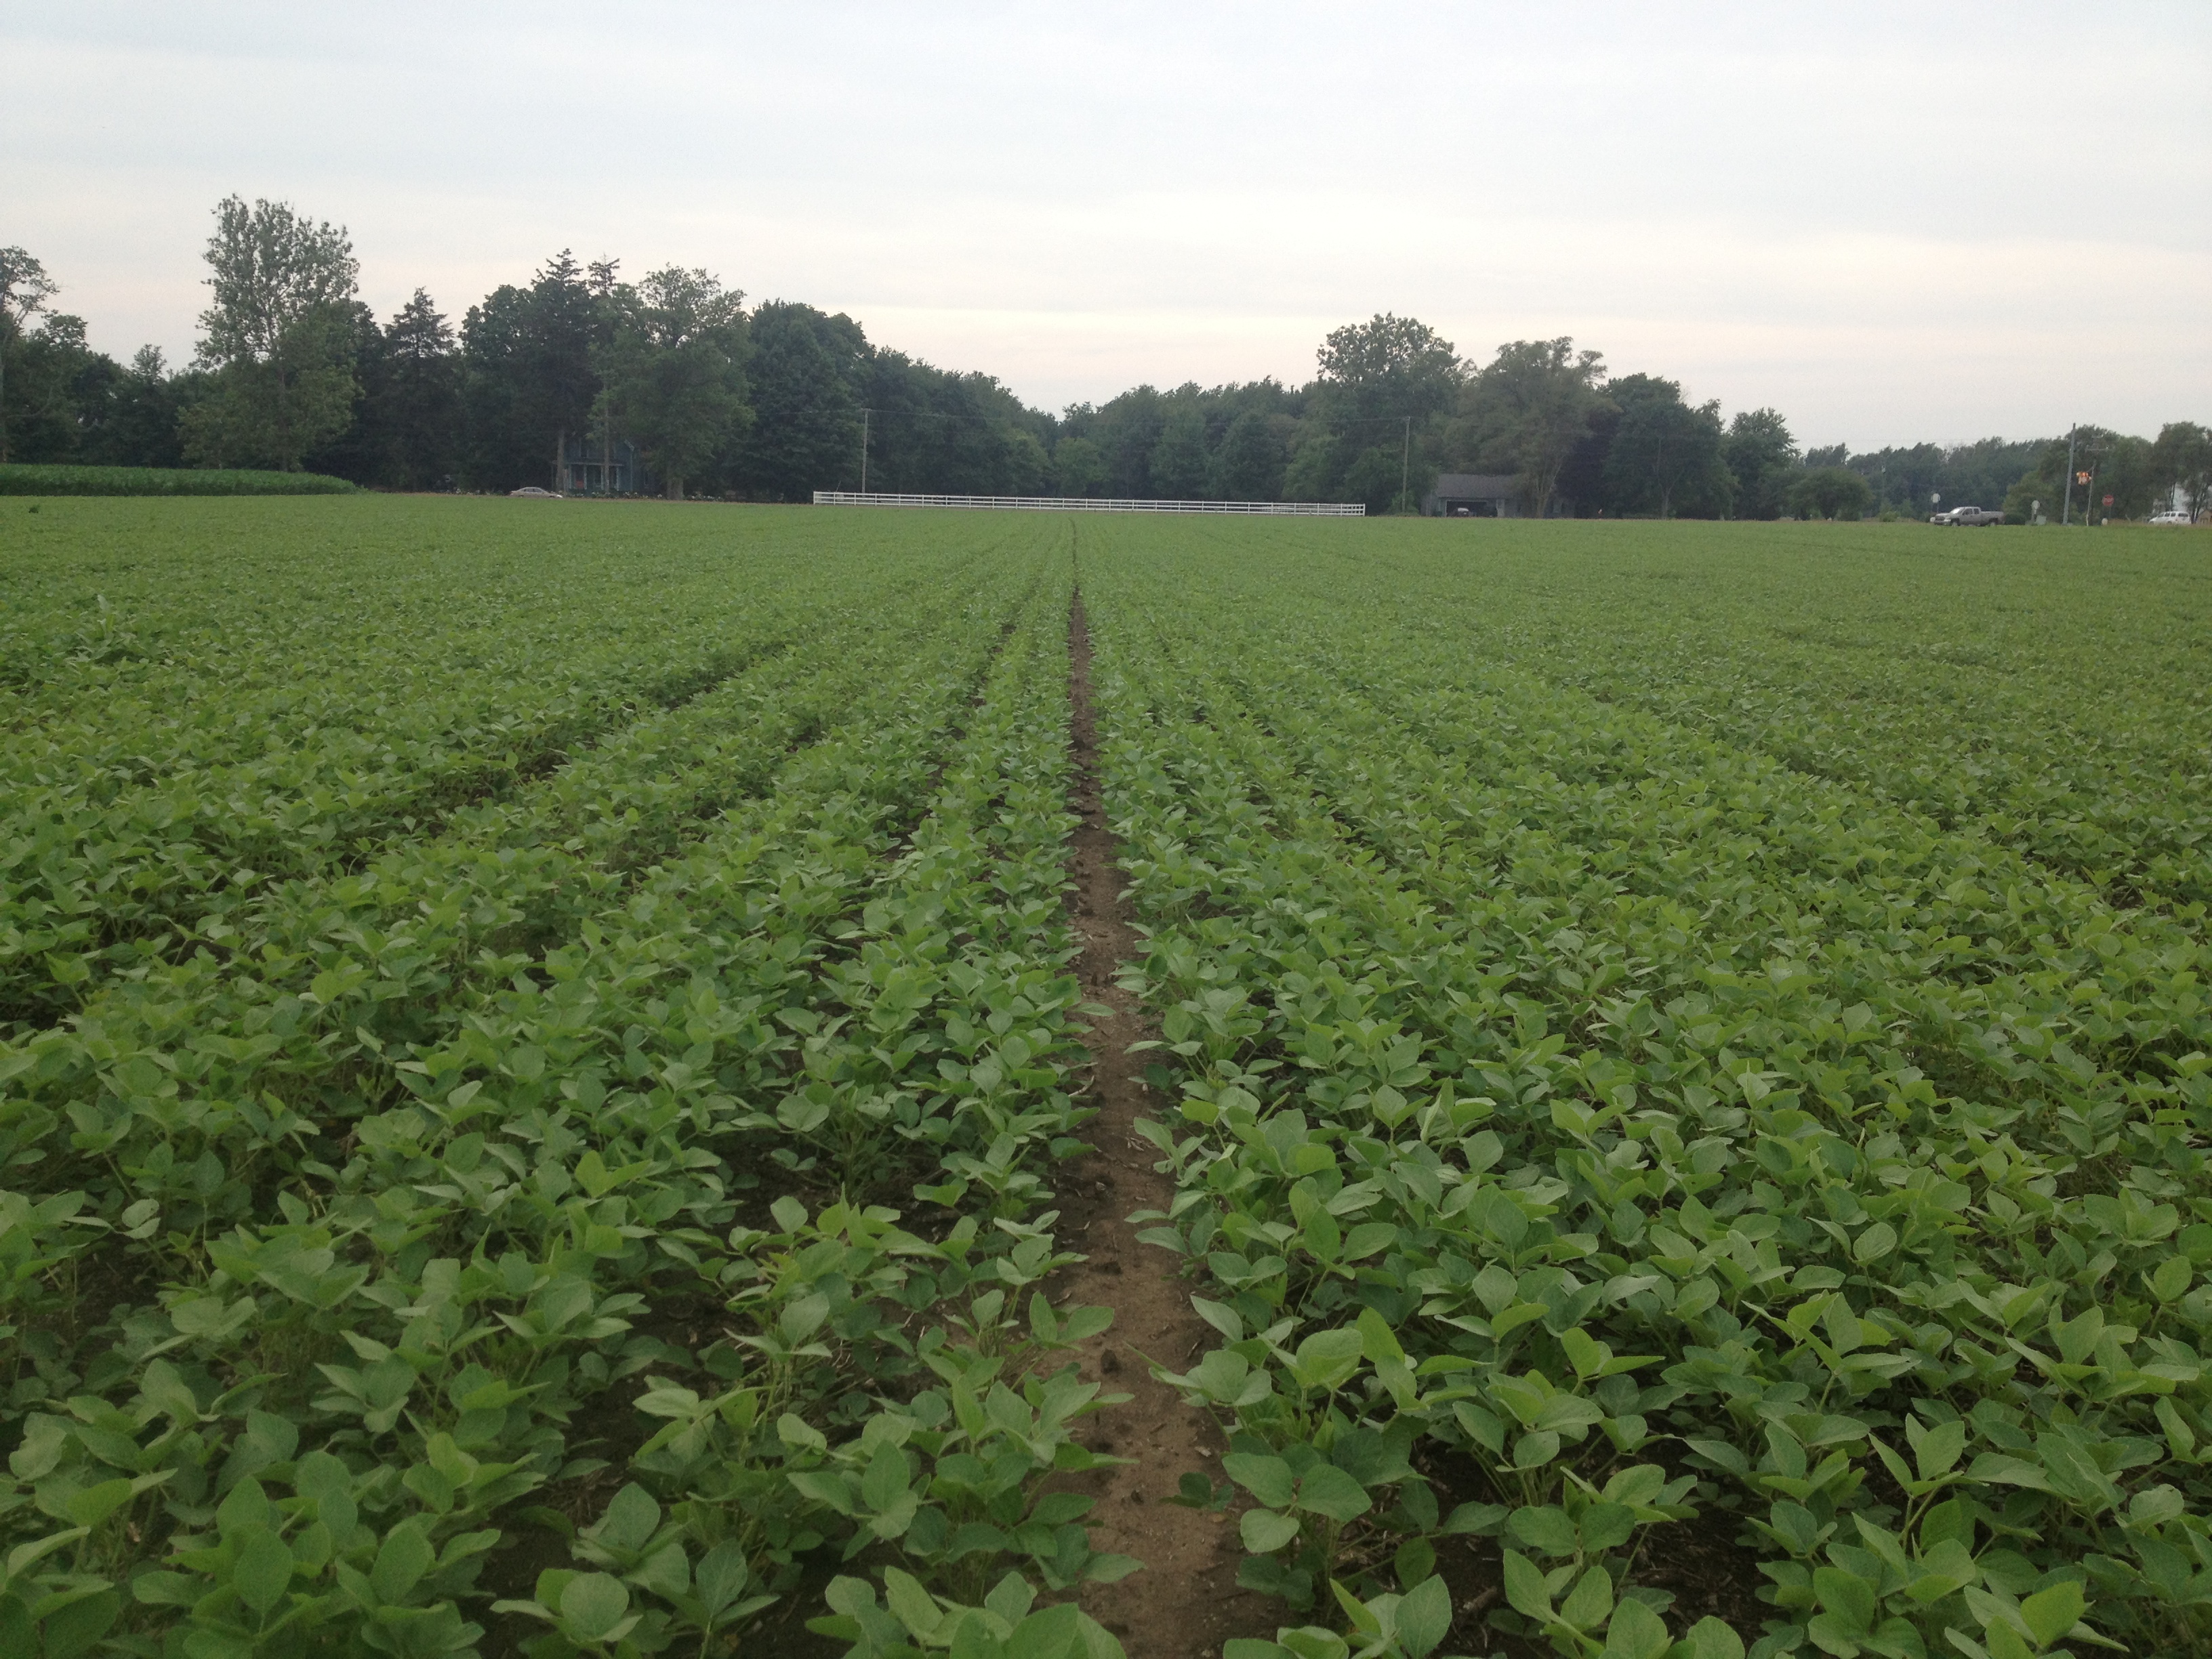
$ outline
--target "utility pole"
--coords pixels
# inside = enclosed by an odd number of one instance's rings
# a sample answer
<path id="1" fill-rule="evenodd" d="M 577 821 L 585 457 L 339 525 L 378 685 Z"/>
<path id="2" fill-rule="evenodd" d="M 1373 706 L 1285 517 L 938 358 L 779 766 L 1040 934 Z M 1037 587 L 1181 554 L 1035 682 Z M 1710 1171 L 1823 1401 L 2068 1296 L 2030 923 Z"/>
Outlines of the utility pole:
<path id="1" fill-rule="evenodd" d="M 2076 427 L 2069 427 L 2069 448 L 2066 472 L 2065 495 L 2062 515 L 2062 527 L 2070 524 L 2070 502 L 2074 480 Z"/>
<path id="2" fill-rule="evenodd" d="M 872 410 L 864 405 L 862 411 L 864 417 L 863 439 L 860 472 L 860 493 L 866 493 L 869 428 Z"/>
<path id="3" fill-rule="evenodd" d="M 1410 416 L 1404 417 L 1404 441 L 1401 452 L 1401 507 L 1403 512 L 1409 504 Z"/>

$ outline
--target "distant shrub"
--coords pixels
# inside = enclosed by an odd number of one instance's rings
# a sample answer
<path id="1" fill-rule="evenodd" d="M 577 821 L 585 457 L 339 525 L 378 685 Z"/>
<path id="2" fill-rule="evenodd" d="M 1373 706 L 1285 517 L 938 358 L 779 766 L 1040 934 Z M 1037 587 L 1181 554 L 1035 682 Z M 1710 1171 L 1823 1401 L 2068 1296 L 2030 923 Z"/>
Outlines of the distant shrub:
<path id="1" fill-rule="evenodd" d="M 290 495 L 355 493 L 358 487 L 340 478 L 311 473 L 245 470 L 142 468 L 138 467 L 11 465 L 0 467 L 0 495 L 107 495 L 127 496 L 188 495 Z"/>

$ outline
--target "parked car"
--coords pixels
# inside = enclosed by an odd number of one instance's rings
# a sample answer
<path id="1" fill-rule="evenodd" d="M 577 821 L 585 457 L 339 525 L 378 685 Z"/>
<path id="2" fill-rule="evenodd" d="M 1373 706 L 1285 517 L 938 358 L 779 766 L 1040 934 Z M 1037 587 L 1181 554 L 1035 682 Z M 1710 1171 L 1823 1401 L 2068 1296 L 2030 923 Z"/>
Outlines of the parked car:
<path id="1" fill-rule="evenodd" d="M 563 499 L 560 493 L 533 486 L 528 486 L 509 491 L 511 498 Z"/>
<path id="2" fill-rule="evenodd" d="M 2178 511 L 2168 511 L 2153 515 L 2148 521 L 2150 526 L 2186 527 L 2193 523 L 2192 514 Z"/>
<path id="3" fill-rule="evenodd" d="M 2002 523 L 2003 513 L 1968 505 L 1931 515 L 1929 521 L 1932 525 L 1952 526 L 1992 526 Z"/>

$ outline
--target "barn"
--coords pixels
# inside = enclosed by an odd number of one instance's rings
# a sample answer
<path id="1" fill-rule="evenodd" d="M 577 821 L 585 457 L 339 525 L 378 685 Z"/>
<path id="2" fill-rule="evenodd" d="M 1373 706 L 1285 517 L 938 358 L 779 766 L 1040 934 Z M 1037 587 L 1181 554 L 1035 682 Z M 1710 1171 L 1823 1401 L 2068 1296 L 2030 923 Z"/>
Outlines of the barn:
<path id="1" fill-rule="evenodd" d="M 1429 516 L 1522 517 L 1518 479 L 1514 476 L 1446 473 L 1439 476 L 1421 504 L 1423 514 Z"/>

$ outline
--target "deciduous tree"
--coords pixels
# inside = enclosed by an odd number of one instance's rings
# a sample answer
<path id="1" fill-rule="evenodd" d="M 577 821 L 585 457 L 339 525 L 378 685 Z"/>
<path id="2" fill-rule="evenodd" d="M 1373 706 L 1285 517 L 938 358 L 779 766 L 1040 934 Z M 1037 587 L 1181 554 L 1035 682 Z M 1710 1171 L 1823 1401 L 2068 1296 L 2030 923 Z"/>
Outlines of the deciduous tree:
<path id="1" fill-rule="evenodd" d="M 466 313 L 462 328 L 462 376 L 468 476 L 477 486 L 502 489 L 541 480 L 557 488 L 561 453 L 568 435 L 584 431 L 600 388 L 595 357 L 607 344 L 616 265 L 611 261 L 597 262 L 586 270 L 566 248 L 540 269 L 527 289 L 503 284 Z"/>
<path id="2" fill-rule="evenodd" d="M 750 318 L 745 373 L 753 421 L 738 451 L 738 480 L 746 495 L 779 501 L 804 501 L 817 489 L 858 488 L 862 421 L 855 388 L 863 373 L 869 346 L 860 326 L 842 313 L 831 317 L 810 306 L 780 301 L 759 306 Z"/>
<path id="3" fill-rule="evenodd" d="M 1084 497 L 1095 494 L 1107 476 L 1105 460 L 1097 444 L 1081 436 L 1063 436 L 1051 452 L 1051 476 L 1054 490 L 1062 496 Z"/>
<path id="4" fill-rule="evenodd" d="M 1285 478 L 1285 444 L 1276 428 L 1276 419 L 1249 408 L 1234 416 L 1214 457 L 1215 492 L 1225 500 L 1273 501 L 1279 498 Z"/>
<path id="5" fill-rule="evenodd" d="M 1683 401 L 1678 382 L 1639 374 L 1613 382 L 1607 391 L 1623 410 L 1605 463 L 1605 484 L 1617 512 L 1655 512 L 1660 516 L 1718 516 L 1727 510 L 1734 483 L 1722 458 L 1723 432 L 1717 400 L 1692 407 Z"/>
<path id="6" fill-rule="evenodd" d="M 356 392 L 349 310 L 359 269 L 343 228 L 310 221 L 286 204 L 258 200 L 251 207 L 234 195 L 216 205 L 216 228 L 205 249 L 212 301 L 199 319 L 204 332 L 198 361 L 216 376 L 215 394 L 186 415 L 185 448 L 192 459 L 219 464 L 258 464 L 297 471 L 305 454 L 343 430 L 352 419 Z"/>
<path id="7" fill-rule="evenodd" d="M 1540 518 L 1548 507 L 1563 468 L 1579 443 L 1589 434 L 1593 416 L 1610 405 L 1602 392 L 1603 356 L 1595 350 L 1577 351 L 1570 337 L 1545 341 L 1516 341 L 1500 346 L 1497 357 L 1467 382 L 1449 446 L 1477 464 L 1510 469 L 1517 475 L 1522 498 Z"/>
<path id="8" fill-rule="evenodd" d="M 1874 492 L 1867 479 L 1856 471 L 1839 465 L 1818 468 L 1800 473 L 1785 492 L 1785 505 L 1794 516 L 1830 519 L 1855 520 L 1863 516 L 1874 502 Z"/>
<path id="9" fill-rule="evenodd" d="M 1321 379 L 1340 424 L 1368 418 L 1378 422 L 1412 416 L 1419 422 L 1451 409 L 1462 385 L 1462 366 L 1452 344 L 1419 320 L 1382 313 L 1365 323 L 1345 325 L 1329 333 L 1316 353 Z"/>
<path id="10" fill-rule="evenodd" d="M 2212 505 L 2212 429 L 2195 422 L 2180 422 L 2166 424 L 2152 446 L 2150 471 L 2154 488 L 2166 492 L 2179 491 L 2188 498 L 2188 510 L 2200 514 Z"/>
<path id="11" fill-rule="evenodd" d="M 672 266 L 651 273 L 638 284 L 617 286 L 610 299 L 615 325 L 598 359 L 602 386 L 598 413 L 632 437 L 671 500 L 682 500 L 687 481 L 703 474 L 730 449 L 750 420 L 744 366 L 747 342 L 742 295 L 703 269 Z"/>
<path id="12" fill-rule="evenodd" d="M 1722 454 L 1735 484 L 1735 511 L 1737 517 L 1748 520 L 1771 520 L 1783 514 L 1786 492 L 1796 468 L 1799 450 L 1781 412 L 1769 407 L 1737 413 L 1730 421 Z"/>
<path id="13" fill-rule="evenodd" d="M 385 380 L 375 415 L 383 483 L 411 491 L 447 488 L 459 470 L 461 429 L 460 365 L 454 330 L 425 290 L 418 287 L 383 331 Z"/>
<path id="14" fill-rule="evenodd" d="M 1169 413 L 1149 458 L 1149 471 L 1152 492 L 1160 499 L 1187 500 L 1202 496 L 1206 494 L 1210 467 L 1204 416 L 1193 403 L 1179 402 Z"/>
<path id="15" fill-rule="evenodd" d="M 1285 489 L 1300 498 L 1361 500 L 1377 511 L 1413 491 L 1435 469 L 1438 424 L 1457 403 L 1464 372 L 1453 344 L 1419 320 L 1382 313 L 1364 323 L 1345 325 L 1327 335 L 1316 355 L 1320 371 L 1309 419 L 1326 434 L 1325 444 L 1301 444 Z"/>
<path id="16" fill-rule="evenodd" d="M 40 261 L 19 246 L 0 247 L 0 465 L 11 459 L 8 373 L 19 361 L 31 318 L 41 313 L 58 289 Z"/>

